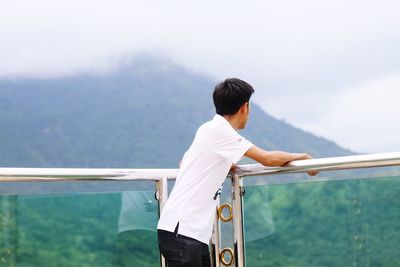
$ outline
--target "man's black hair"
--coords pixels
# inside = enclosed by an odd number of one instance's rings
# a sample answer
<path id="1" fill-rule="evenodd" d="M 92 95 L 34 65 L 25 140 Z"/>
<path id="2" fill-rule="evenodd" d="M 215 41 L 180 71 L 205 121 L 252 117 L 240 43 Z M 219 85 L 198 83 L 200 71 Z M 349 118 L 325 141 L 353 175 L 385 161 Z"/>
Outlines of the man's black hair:
<path id="1" fill-rule="evenodd" d="M 251 96 L 255 92 L 252 86 L 246 82 L 237 78 L 229 78 L 216 85 L 213 94 L 213 99 L 216 110 L 216 113 L 222 116 L 225 115 L 232 115 L 239 111 L 240 107 L 245 103 L 248 102 Z"/>

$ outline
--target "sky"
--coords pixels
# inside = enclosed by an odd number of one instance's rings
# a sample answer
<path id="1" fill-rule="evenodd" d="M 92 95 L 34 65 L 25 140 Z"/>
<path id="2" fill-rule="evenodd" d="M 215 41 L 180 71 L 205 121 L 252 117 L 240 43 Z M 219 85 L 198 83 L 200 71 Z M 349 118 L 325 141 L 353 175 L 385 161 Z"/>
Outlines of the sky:
<path id="1" fill-rule="evenodd" d="M 229 77 L 239 77 L 251 83 L 255 89 L 254 101 L 269 113 L 298 127 L 334 141 L 340 145 L 358 152 L 367 153 L 400 151 L 399 109 L 396 104 L 400 98 L 400 1 L 339 0 L 333 1 L 308 0 L 254 1 L 223 0 L 219 1 L 175 1 L 71 0 L 67 1 L 47 0 L 24 1 L 18 0 L 0 0 L 0 78 L 32 77 L 37 78 L 60 77 L 77 73 L 106 71 L 139 53 L 145 52 L 169 58 L 175 62 L 219 80 Z"/>

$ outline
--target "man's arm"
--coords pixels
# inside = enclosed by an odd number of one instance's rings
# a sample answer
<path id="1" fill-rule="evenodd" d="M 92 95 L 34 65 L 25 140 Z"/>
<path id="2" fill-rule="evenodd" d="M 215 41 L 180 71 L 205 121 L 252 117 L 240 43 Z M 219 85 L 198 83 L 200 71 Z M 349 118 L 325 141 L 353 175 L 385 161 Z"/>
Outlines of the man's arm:
<path id="1" fill-rule="evenodd" d="M 305 153 L 291 153 L 280 151 L 266 151 L 258 147 L 253 145 L 245 154 L 244 156 L 248 157 L 260 163 L 265 166 L 269 166 L 273 167 L 282 166 L 290 162 L 290 161 L 299 160 L 311 159 L 311 156 Z M 316 171 L 310 171 L 307 173 L 311 176 L 317 175 L 319 173 Z"/>

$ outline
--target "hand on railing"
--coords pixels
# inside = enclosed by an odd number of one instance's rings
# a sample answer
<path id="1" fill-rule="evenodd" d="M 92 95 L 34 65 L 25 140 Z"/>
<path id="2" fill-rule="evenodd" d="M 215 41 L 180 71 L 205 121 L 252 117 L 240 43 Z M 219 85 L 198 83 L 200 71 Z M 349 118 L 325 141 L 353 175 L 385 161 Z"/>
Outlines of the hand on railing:
<path id="1" fill-rule="evenodd" d="M 315 176 L 319 174 L 319 172 L 317 171 L 311 170 L 306 173 L 310 176 Z M 304 160 L 308 159 L 312 159 L 312 158 L 309 154 L 305 154 L 305 156 Z"/>
<path id="2" fill-rule="evenodd" d="M 306 173 L 310 176 L 315 176 L 319 174 L 319 171 L 309 171 Z"/>
<path id="3" fill-rule="evenodd" d="M 236 172 L 237 168 L 237 165 L 233 164 L 232 164 L 229 172 L 233 173 Z"/>

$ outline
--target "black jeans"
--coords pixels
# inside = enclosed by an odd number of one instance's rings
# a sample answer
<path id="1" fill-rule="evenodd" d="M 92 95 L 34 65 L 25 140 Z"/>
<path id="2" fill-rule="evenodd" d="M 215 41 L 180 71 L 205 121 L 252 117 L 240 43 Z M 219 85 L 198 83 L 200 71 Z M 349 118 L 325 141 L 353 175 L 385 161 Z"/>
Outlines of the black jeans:
<path id="1" fill-rule="evenodd" d="M 158 230 L 158 238 L 159 248 L 161 253 L 165 258 L 167 263 L 167 267 L 211 267 L 210 257 L 209 250 L 207 245 L 199 241 L 192 238 L 180 235 L 177 235 L 174 233 L 162 230 Z"/>

